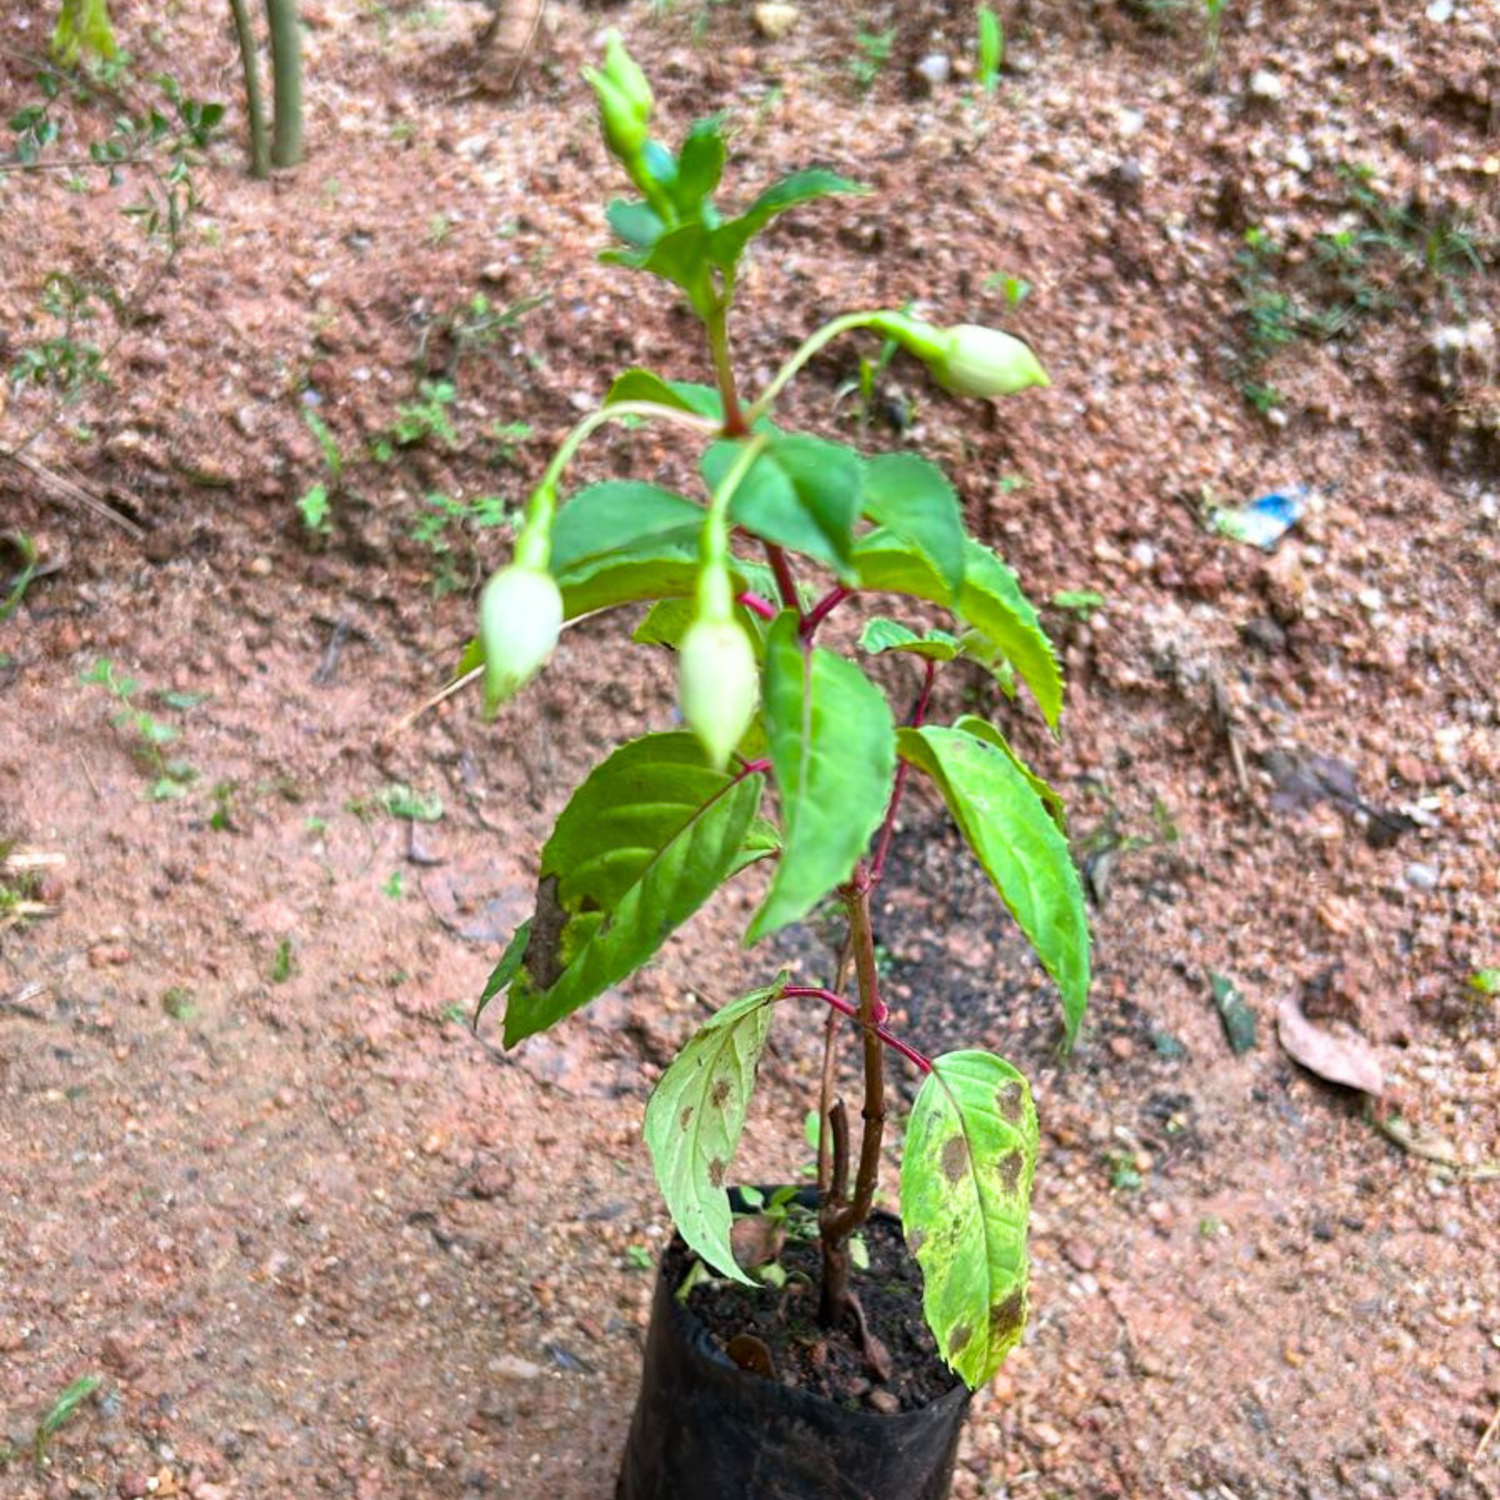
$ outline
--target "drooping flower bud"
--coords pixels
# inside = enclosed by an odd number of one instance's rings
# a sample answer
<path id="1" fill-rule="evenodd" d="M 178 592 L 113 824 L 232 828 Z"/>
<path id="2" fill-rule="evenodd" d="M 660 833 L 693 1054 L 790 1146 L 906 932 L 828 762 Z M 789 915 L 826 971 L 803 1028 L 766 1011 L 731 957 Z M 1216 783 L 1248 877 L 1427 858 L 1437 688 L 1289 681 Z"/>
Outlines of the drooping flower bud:
<path id="1" fill-rule="evenodd" d="M 759 677 L 753 646 L 743 627 L 731 619 L 712 619 L 699 616 L 684 635 L 679 646 L 679 705 L 685 721 L 697 737 L 715 768 L 723 767 L 751 724 L 758 703 Z"/>
<path id="2" fill-rule="evenodd" d="M 480 637 L 485 656 L 485 710 L 490 711 L 514 695 L 548 659 L 557 642 L 563 619 L 563 601 L 556 582 L 548 572 L 519 562 L 497 572 L 485 587 L 480 606 Z"/>
<path id="3" fill-rule="evenodd" d="M 1050 379 L 1030 348 L 1022 341 L 998 330 L 967 324 L 941 328 L 893 311 L 872 320 L 871 326 L 924 362 L 938 384 L 957 395 L 986 398 L 1009 395 L 1033 386 L 1050 386 Z"/>
<path id="4" fill-rule="evenodd" d="M 930 363 L 929 367 L 938 383 L 957 395 L 986 398 L 1013 394 L 1033 386 L 1050 386 L 1050 379 L 1033 352 L 1023 341 L 998 330 L 978 325 L 963 324 L 943 330 L 945 347 L 940 358 Z"/>

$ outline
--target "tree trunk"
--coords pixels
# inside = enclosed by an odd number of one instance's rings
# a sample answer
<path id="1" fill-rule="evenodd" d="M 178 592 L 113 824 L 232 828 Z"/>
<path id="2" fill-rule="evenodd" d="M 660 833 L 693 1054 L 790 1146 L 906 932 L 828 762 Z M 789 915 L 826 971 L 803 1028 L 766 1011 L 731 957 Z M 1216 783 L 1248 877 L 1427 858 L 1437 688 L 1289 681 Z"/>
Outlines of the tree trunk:
<path id="1" fill-rule="evenodd" d="M 250 142 L 250 176 L 262 180 L 269 175 L 270 160 L 260 79 L 256 40 L 245 0 L 230 0 L 242 58 Z"/>
<path id="2" fill-rule="evenodd" d="M 270 30 L 274 103 L 274 117 L 271 159 L 274 166 L 286 168 L 297 165 L 302 157 L 302 106 L 300 32 L 296 0 L 265 0 Z"/>

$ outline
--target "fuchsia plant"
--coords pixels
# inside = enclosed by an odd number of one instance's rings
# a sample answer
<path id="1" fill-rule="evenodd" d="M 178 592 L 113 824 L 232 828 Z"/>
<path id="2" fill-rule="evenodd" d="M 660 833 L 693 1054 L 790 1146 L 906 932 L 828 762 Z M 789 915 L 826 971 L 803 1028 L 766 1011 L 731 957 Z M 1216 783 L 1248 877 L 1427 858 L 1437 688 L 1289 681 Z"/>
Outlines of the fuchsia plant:
<path id="1" fill-rule="evenodd" d="M 965 532 L 956 492 L 938 467 L 909 451 L 864 456 L 844 444 L 784 430 L 770 419 L 779 394 L 817 351 L 844 333 L 868 328 L 920 359 L 941 386 L 982 399 L 1048 383 L 1027 345 L 987 327 L 938 328 L 901 312 L 875 311 L 839 317 L 805 341 L 748 406 L 737 394 L 726 329 L 741 253 L 774 216 L 813 197 L 863 190 L 827 170 L 801 171 L 776 183 L 735 216 L 714 204 L 726 150 L 717 120 L 694 124 L 676 157 L 648 134 L 654 101 L 644 76 L 614 38 L 602 71 L 592 73 L 606 142 L 641 194 L 608 208 L 620 245 L 603 259 L 662 277 L 680 290 L 704 326 L 717 384 L 707 388 L 631 369 L 567 436 L 528 503 L 513 562 L 488 583 L 480 610 L 488 704 L 505 702 L 545 663 L 564 621 L 622 604 L 651 602 L 634 640 L 677 650 L 682 729 L 647 734 L 616 749 L 575 791 L 542 850 L 534 916 L 515 933 L 480 1002 L 505 992 L 507 1046 L 554 1024 L 639 968 L 719 886 L 761 861 L 773 871 L 747 940 L 758 943 L 835 894 L 847 917 L 847 940 L 827 984 L 790 984 L 785 975 L 715 1013 L 664 1074 L 649 1104 L 645 1131 L 659 1183 L 682 1237 L 714 1275 L 750 1282 L 733 1255 L 726 1183 L 771 1021 L 792 1001 L 826 1005 L 830 1050 L 847 1025 L 860 1040 L 863 1071 L 862 1133 L 855 1162 L 829 1051 L 819 1109 L 821 1319 L 839 1326 L 851 1312 L 850 1243 L 874 1203 L 887 1121 L 885 1058 L 892 1052 L 924 1074 L 904 1142 L 899 1198 L 906 1237 L 923 1271 L 925 1312 L 943 1357 L 972 1387 L 988 1378 L 1020 1336 L 1026 1314 L 1026 1224 L 1038 1133 L 1027 1080 L 1004 1059 L 971 1049 L 929 1059 L 893 1029 L 880 989 L 871 912 L 912 770 L 928 776 L 1060 992 L 1070 1041 L 1087 1004 L 1088 932 L 1058 795 L 1025 765 L 995 726 L 969 714 L 945 725 L 929 720 L 936 673 L 959 657 L 1014 671 L 1055 730 L 1063 691 L 1052 648 L 1010 568 Z M 626 420 L 670 423 L 700 447 L 706 503 L 634 480 L 607 480 L 559 500 L 567 463 L 599 425 Z M 864 669 L 818 640 L 829 616 L 875 594 L 905 596 L 951 611 L 959 629 L 921 632 L 879 615 L 864 624 L 860 651 L 915 657 L 921 682 L 901 727 Z M 778 820 L 764 813 L 772 787 Z"/>

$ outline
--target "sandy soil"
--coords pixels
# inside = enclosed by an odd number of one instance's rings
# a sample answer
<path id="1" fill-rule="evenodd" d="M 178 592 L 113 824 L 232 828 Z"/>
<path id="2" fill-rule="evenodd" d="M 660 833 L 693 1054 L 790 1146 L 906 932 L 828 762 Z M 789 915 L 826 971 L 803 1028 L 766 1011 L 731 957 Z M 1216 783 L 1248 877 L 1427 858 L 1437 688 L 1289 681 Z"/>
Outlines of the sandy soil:
<path id="1" fill-rule="evenodd" d="M 990 413 L 955 404 L 898 366 L 882 401 L 956 477 L 975 528 L 1006 552 L 1037 600 L 1089 588 L 1105 598 L 1089 619 L 1048 606 L 1071 679 L 1062 744 L 976 678 L 946 683 L 939 711 L 986 706 L 1065 793 L 1097 903 L 1095 1000 L 1076 1053 L 1059 1057 L 1056 1002 L 931 798 L 912 801 L 879 928 L 892 993 L 919 1046 L 991 1045 L 1033 1076 L 1043 1123 L 1029 1340 L 975 1404 L 954 1493 L 999 1497 L 1483 1497 L 1500 1493 L 1500 1023 L 1469 977 L 1499 961 L 1495 376 L 1497 129 L 1492 9 L 1231 3 L 1215 79 L 1200 88 L 1201 33 L 1192 8 L 1022 4 L 1006 15 L 1012 61 L 993 104 L 972 106 L 961 78 L 913 98 L 905 55 L 968 55 L 968 21 L 932 8 L 862 95 L 848 63 L 883 15 L 807 7 L 786 39 L 766 42 L 740 7 L 614 10 L 676 125 L 724 104 L 737 124 L 730 191 L 815 159 L 871 182 L 877 197 L 796 214 L 753 259 L 736 336 L 751 381 L 830 312 L 921 297 L 945 319 L 1004 320 L 1042 350 L 1056 384 Z M 307 0 L 310 160 L 266 185 L 243 178 L 235 54 L 217 11 L 116 6 L 140 78 L 169 67 L 192 95 L 229 101 L 228 135 L 195 174 L 203 203 L 172 273 L 120 337 L 100 313 L 112 386 L 93 390 L 29 451 L 90 484 L 141 531 L 132 538 L 0 462 L 0 531 L 25 531 L 48 566 L 0 630 L 0 840 L 59 857 L 29 890 L 54 913 L 0 928 L 0 1446 L 1 1495 L 607 1497 L 632 1401 L 653 1258 L 668 1234 L 638 1130 L 650 1084 L 701 1016 L 783 959 L 820 972 L 818 932 L 793 932 L 778 955 L 736 947 L 754 882 L 724 895 L 641 977 L 510 1057 L 460 1022 L 530 896 L 536 851 L 569 786 L 622 737 L 671 721 L 670 668 L 603 619 L 574 629 L 531 697 L 487 726 L 471 694 L 407 719 L 445 681 L 471 623 L 473 583 L 505 554 L 505 530 L 453 523 L 444 553 L 413 535 L 428 495 L 521 497 L 559 431 L 628 362 L 702 377 L 682 314 L 594 260 L 612 181 L 577 74 L 602 18 L 559 6 L 514 97 L 499 96 L 468 43 L 482 10 Z M 120 213 L 136 184 L 71 192 L 62 173 L 0 173 L 0 352 L 7 367 L 55 328 L 36 309 L 50 270 L 141 286 L 159 261 Z M 1379 293 L 1331 337 L 1304 335 L 1248 371 L 1243 229 L 1260 223 L 1287 247 L 1276 284 L 1319 306 Z M 749 1181 L 794 1174 L 816 1061 L 812 1022 L 778 1029 L 740 1169 Z M 1361 238 L 1357 288 L 1318 258 L 1317 234 L 1370 229 L 1339 166 L 1369 165 L 1388 202 L 1468 236 L 1475 259 Z M 1312 1076 L 1278 1045 L 1276 1013 L 1287 1003 L 1370 1044 L 1386 1078 L 1380 1105 Z M 162 802 L 108 691 L 80 680 L 103 657 L 137 681 L 136 706 L 175 728 L 187 795 Z M 1295 482 L 1313 489 L 1309 515 L 1269 554 L 1213 534 L 1205 512 Z M 426 378 L 447 378 L 455 433 L 364 457 Z M 849 432 L 852 352 L 815 363 L 794 411 L 814 429 Z M 325 475 L 304 410 L 322 417 L 349 459 L 325 536 L 308 532 L 294 502 Z M 17 8 L 0 17 L 0 90 L 29 102 L 39 30 Z M 628 435 L 598 448 L 580 473 L 682 474 L 667 449 Z M 454 342 L 451 321 L 480 291 L 498 308 L 545 298 L 487 341 Z M 72 1380 L 103 1380 L 33 1468 L 35 1425 Z M 1231 978 L 1256 1018 L 1256 1046 L 1230 1052 L 1210 976 Z M 65 154 L 106 128 L 110 103 L 66 101 Z M 8 385 L 0 440 L 23 437 L 46 402 Z M 1010 310 L 997 274 L 1026 277 L 1031 294 Z M 402 818 L 404 786 L 441 817 Z M 1244 385 L 1275 387 L 1262 415 Z"/>

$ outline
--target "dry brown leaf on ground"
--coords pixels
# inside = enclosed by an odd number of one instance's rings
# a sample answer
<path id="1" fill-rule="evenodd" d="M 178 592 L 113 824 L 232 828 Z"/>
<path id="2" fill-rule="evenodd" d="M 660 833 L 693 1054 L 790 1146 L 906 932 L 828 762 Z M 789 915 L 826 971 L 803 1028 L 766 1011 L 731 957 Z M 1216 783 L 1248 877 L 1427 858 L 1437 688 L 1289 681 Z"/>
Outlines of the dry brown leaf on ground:
<path id="1" fill-rule="evenodd" d="M 1373 1048 L 1361 1037 L 1351 1032 L 1334 1032 L 1312 1024 L 1303 1014 L 1295 998 L 1289 996 L 1281 1002 L 1277 1015 L 1278 1036 L 1284 1050 L 1297 1062 L 1323 1079 L 1379 1097 L 1384 1089 L 1383 1069 Z"/>

